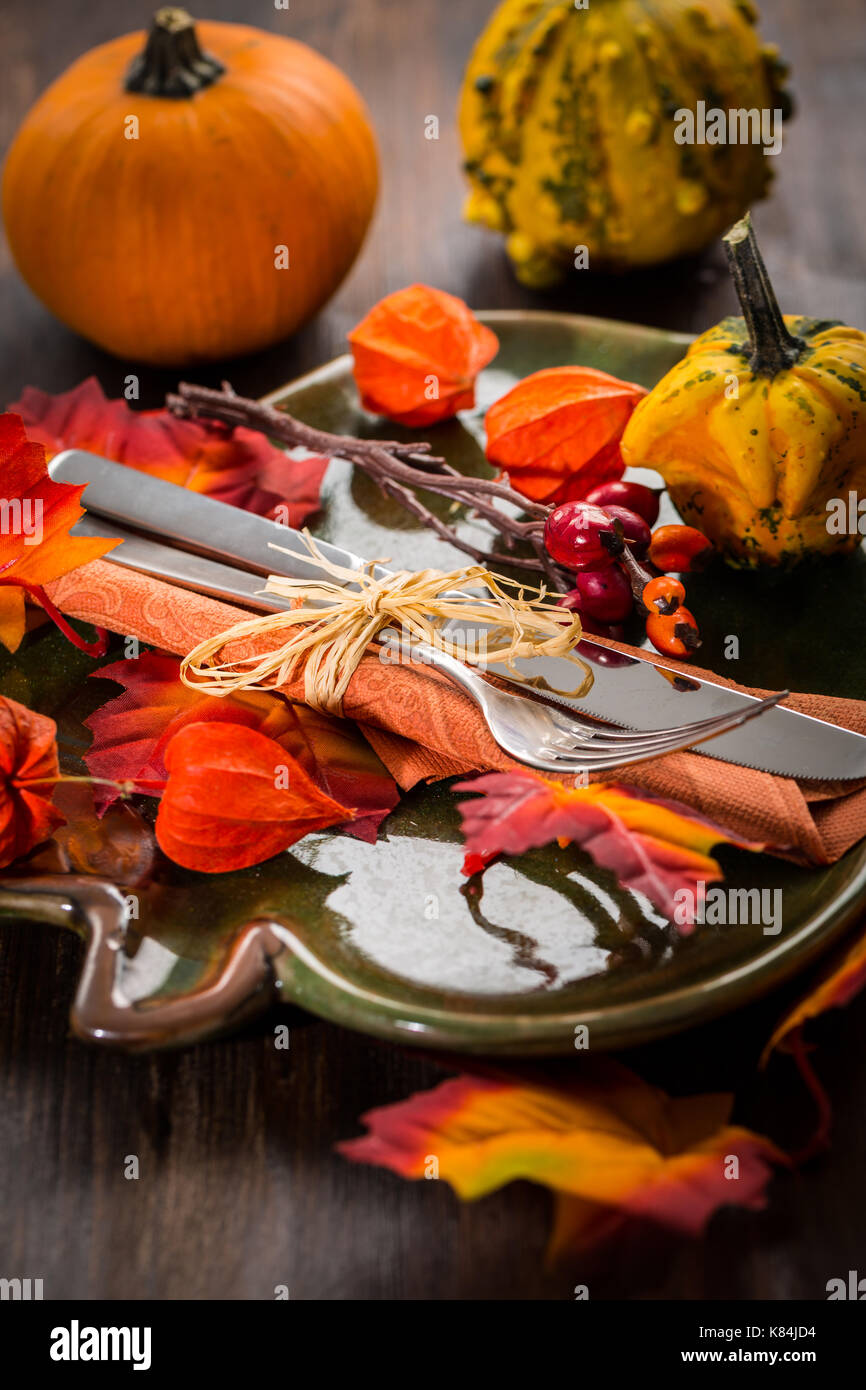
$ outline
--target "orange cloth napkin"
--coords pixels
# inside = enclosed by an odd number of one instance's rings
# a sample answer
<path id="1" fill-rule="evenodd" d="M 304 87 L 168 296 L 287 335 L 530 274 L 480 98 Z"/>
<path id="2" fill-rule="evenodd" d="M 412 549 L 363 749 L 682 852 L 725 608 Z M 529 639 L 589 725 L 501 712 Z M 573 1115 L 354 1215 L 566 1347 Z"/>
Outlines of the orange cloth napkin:
<path id="1" fill-rule="evenodd" d="M 866 783 L 804 783 L 685 752 L 623 770 L 617 777 L 654 795 L 680 800 L 745 838 L 762 841 L 801 863 L 825 864 L 836 860 L 866 833 Z M 509 770 L 519 766 L 497 747 L 475 705 L 444 677 L 425 666 L 384 663 L 375 652 L 367 654 L 351 680 L 344 703 L 345 714 L 358 722 L 400 787 L 476 770 Z M 52 599 L 64 613 L 180 655 L 251 615 L 237 608 L 123 569 L 98 559 L 46 586 Z M 786 703 L 792 708 L 866 734 L 866 702 L 815 695 L 793 694 Z M 237 657 L 267 650 L 273 638 L 233 645 L 228 654 Z M 291 700 L 303 699 L 302 674 L 281 689 Z M 685 664 L 682 669 L 736 689 L 748 689 Z"/>

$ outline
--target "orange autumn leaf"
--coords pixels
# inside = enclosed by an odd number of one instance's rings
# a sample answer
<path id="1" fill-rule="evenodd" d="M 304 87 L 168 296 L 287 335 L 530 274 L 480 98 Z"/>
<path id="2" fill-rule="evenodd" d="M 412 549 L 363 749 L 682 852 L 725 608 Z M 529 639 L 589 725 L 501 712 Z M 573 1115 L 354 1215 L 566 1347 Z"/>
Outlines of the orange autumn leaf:
<path id="1" fill-rule="evenodd" d="M 32 711 L 10 699 L 0 696 L 0 868 L 4 868 L 50 836 L 65 818 L 51 801 L 55 781 L 59 774 L 56 741 L 56 725 L 52 719 Z"/>
<path id="2" fill-rule="evenodd" d="M 646 390 L 635 383 L 622 381 L 602 371 L 582 366 L 566 366 L 540 370 L 522 380 L 488 410 L 485 420 L 488 459 L 506 472 L 512 486 L 534 501 L 556 505 L 567 500 L 582 499 L 598 484 L 622 477 L 624 466 L 618 444 L 630 415 Z"/>
<path id="3" fill-rule="evenodd" d="M 29 440 L 20 417 L 8 413 L 0 416 L 0 474 L 3 496 L 0 518 L 0 641 L 12 651 L 18 648 L 25 632 L 25 590 L 33 590 L 112 550 L 119 541 L 70 537 L 69 530 L 84 514 L 79 502 L 84 487 L 54 482 L 47 473 L 43 445 Z"/>
<path id="4" fill-rule="evenodd" d="M 840 953 L 836 953 L 824 967 L 817 983 L 783 1018 L 772 1034 L 761 1056 L 760 1067 L 765 1068 L 773 1052 L 778 1049 L 791 1055 L 815 1107 L 815 1119 L 810 1136 L 795 1155 L 795 1162 L 802 1163 L 829 1146 L 833 1115 L 831 1101 L 808 1056 L 810 1049 L 804 1037 L 805 1023 L 830 1009 L 844 1007 L 866 986 L 866 933 Z"/>
<path id="5" fill-rule="evenodd" d="M 260 863 L 293 845 L 306 834 L 351 819 L 353 812 L 322 792 L 279 743 L 244 725 L 212 721 L 187 725 L 172 737 L 164 753 L 168 779 L 160 804 L 155 827 L 157 840 L 164 854 L 183 867 L 207 873 L 227 872 Z"/>
<path id="6" fill-rule="evenodd" d="M 348 335 L 354 359 L 354 374 L 364 409 L 410 427 L 434 424 L 474 405 L 474 386 L 477 375 L 497 353 L 499 344 L 495 334 L 478 321 L 461 299 L 417 283 L 382 299 Z"/>
<path id="7" fill-rule="evenodd" d="M 69 392 L 56 396 L 28 387 L 14 407 L 23 417 L 30 437 L 43 443 L 50 456 L 66 448 L 80 448 L 260 515 L 273 516 L 293 527 L 300 527 L 320 505 L 320 488 L 329 460 L 322 455 L 293 456 L 274 446 L 258 431 L 178 418 L 166 410 L 134 411 L 124 399 L 107 400 L 98 381 L 91 377 Z"/>
<path id="8" fill-rule="evenodd" d="M 707 883 L 723 878 L 720 866 L 707 852 L 721 841 L 756 851 L 763 846 L 742 840 L 680 803 L 651 797 L 619 784 L 599 783 L 573 789 L 526 771 L 511 773 L 490 773 L 456 785 L 452 790 L 479 793 L 478 798 L 459 804 L 467 852 L 463 872 L 474 874 L 500 853 L 515 854 L 553 842 L 575 843 L 603 867 L 614 871 L 623 887 L 644 894 L 655 907 L 674 921 L 684 934 L 692 927 Z"/>
<path id="9" fill-rule="evenodd" d="M 336 1146 L 350 1160 L 385 1166 L 404 1178 L 419 1179 L 428 1175 L 431 1154 L 436 1157 L 438 1178 L 448 1181 L 463 1200 L 474 1200 L 515 1180 L 526 1179 L 548 1186 L 558 1194 L 560 1205 L 550 1253 L 556 1255 L 589 1242 L 609 1228 L 610 1218 L 646 1218 L 688 1235 L 699 1235 L 715 1210 L 728 1204 L 761 1209 L 772 1164 L 787 1161 L 764 1137 L 728 1123 L 733 1101 L 728 1094 L 670 1097 L 611 1059 L 585 1058 L 578 1075 L 568 1085 L 539 1085 L 465 1075 L 361 1117 L 369 1133 Z"/>
<path id="10" fill-rule="evenodd" d="M 315 784 L 337 802 L 356 807 L 356 818 L 345 826 L 347 833 L 374 843 L 378 826 L 400 798 L 396 784 L 358 727 L 265 692 L 242 691 L 223 699 L 201 694 L 180 682 L 178 657 L 147 651 L 134 660 L 122 660 L 93 672 L 96 678 L 117 681 L 125 691 L 99 708 L 85 722 L 95 736 L 85 759 L 92 775 L 135 784 L 142 790 L 151 791 L 167 778 L 163 757 L 168 741 L 185 725 L 212 720 L 244 724 L 275 740 L 296 760 Z M 116 792 L 101 795 L 98 802 L 103 809 L 117 796 Z"/>
<path id="11" fill-rule="evenodd" d="M 765 1066 L 774 1050 L 796 1051 L 797 1040 L 805 1023 L 830 1009 L 844 1007 L 866 986 L 866 933 L 825 966 L 819 981 L 784 1017 L 775 1029 L 762 1054 L 761 1067 Z"/>

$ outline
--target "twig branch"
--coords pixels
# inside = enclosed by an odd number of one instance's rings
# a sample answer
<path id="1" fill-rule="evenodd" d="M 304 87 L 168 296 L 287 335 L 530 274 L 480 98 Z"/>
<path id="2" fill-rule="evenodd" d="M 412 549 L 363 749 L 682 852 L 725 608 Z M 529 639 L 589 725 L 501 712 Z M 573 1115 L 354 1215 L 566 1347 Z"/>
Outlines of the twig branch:
<path id="1" fill-rule="evenodd" d="M 552 561 L 543 545 L 543 526 L 551 507 L 530 501 L 503 481 L 466 476 L 431 451 L 427 442 L 402 443 L 335 435 L 315 428 L 281 410 L 238 396 L 226 381 L 219 390 L 181 382 L 176 393 L 167 395 L 166 407 L 179 417 L 217 422 L 230 428 L 240 426 L 256 430 L 289 447 L 303 446 L 312 452 L 344 459 L 370 476 L 380 489 L 447 542 L 479 563 L 508 566 L 544 574 L 555 591 L 564 592 L 572 586 L 568 574 Z M 459 536 L 454 528 L 436 516 L 417 496 L 415 490 L 431 492 L 466 507 L 491 525 L 505 543 L 505 551 L 478 547 Z M 528 544 L 534 553 L 530 556 L 512 553 L 517 543 Z M 503 505 L 518 509 L 524 519 L 502 509 Z"/>

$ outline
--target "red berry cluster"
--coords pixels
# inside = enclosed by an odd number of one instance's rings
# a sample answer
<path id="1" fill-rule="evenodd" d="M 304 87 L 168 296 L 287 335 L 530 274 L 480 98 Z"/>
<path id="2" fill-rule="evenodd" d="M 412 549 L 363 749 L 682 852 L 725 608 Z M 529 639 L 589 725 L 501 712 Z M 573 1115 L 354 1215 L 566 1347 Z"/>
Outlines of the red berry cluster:
<path id="1" fill-rule="evenodd" d="M 684 606 L 685 588 L 666 572 L 687 572 L 698 567 L 709 556 L 710 542 L 695 528 L 669 524 L 651 532 L 659 511 L 659 493 L 643 484 L 618 480 L 599 485 L 581 501 L 566 502 L 553 510 L 546 520 L 544 534 L 545 546 L 555 562 L 575 573 L 576 586 L 559 601 L 562 605 L 578 612 L 587 631 L 609 634 L 611 627 L 625 621 L 636 604 L 646 619 L 647 635 L 659 652 L 687 660 L 701 643 L 693 614 Z"/>

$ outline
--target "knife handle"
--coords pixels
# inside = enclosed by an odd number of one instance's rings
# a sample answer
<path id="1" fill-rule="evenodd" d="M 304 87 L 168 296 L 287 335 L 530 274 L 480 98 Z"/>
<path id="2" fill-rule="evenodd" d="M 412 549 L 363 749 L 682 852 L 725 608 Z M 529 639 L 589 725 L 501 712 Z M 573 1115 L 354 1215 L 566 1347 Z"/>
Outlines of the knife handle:
<path id="1" fill-rule="evenodd" d="M 52 478 L 60 483 L 87 484 L 82 501 L 87 511 L 176 548 L 235 565 L 258 575 L 277 573 L 296 579 L 315 581 L 322 578 L 322 571 L 311 560 L 302 534 L 292 528 L 83 450 L 68 450 L 57 454 L 47 467 Z M 352 553 L 323 541 L 318 543 L 323 554 L 337 564 L 358 570 L 364 562 Z"/>

